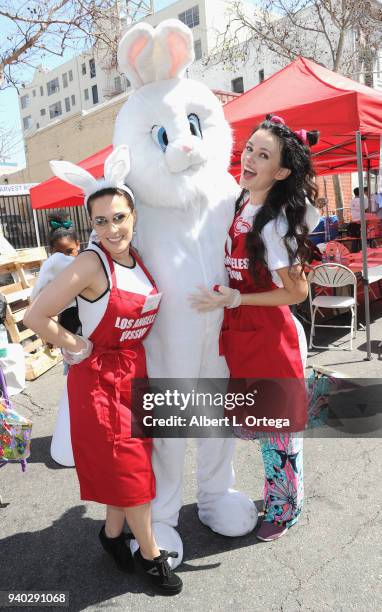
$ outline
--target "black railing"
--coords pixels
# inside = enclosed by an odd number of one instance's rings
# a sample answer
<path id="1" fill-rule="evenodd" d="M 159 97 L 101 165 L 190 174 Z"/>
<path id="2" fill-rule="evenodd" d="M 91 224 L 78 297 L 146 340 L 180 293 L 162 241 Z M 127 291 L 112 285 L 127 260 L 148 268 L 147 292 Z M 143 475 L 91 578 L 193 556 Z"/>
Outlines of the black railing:
<path id="1" fill-rule="evenodd" d="M 38 246 L 35 223 L 29 195 L 21 196 L 0 196 L 0 223 L 4 236 L 15 249 L 32 248 Z M 48 247 L 49 239 L 49 216 L 57 212 L 61 213 L 65 211 L 73 222 L 74 227 L 78 233 L 81 244 L 86 245 L 90 234 L 90 229 L 87 215 L 83 206 L 77 207 L 70 207 L 63 209 L 47 209 L 37 210 L 35 216 L 40 238 L 41 246 Z"/>

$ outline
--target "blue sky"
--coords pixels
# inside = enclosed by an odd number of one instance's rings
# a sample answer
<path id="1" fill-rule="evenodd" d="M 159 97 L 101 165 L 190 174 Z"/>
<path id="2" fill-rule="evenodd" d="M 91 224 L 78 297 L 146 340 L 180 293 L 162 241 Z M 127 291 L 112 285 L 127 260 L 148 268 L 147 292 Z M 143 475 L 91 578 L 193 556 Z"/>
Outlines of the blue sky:
<path id="1" fill-rule="evenodd" d="M 17 143 L 12 154 L 12 158 L 8 161 L 17 162 L 21 167 L 25 166 L 25 160 L 19 111 L 17 91 L 13 88 L 8 88 L 4 90 L 0 90 L 0 124 L 8 126 L 10 128 L 14 128 L 17 133 L 16 138 Z M 48 68 L 52 69 L 68 60 L 74 53 L 68 52 L 63 58 L 47 54 L 46 58 L 44 58 L 44 63 Z M 154 0 L 154 4 L 155 10 L 159 10 L 169 5 L 174 3 L 174 0 Z M 31 82 L 33 75 L 33 70 L 25 73 L 25 82 Z"/>

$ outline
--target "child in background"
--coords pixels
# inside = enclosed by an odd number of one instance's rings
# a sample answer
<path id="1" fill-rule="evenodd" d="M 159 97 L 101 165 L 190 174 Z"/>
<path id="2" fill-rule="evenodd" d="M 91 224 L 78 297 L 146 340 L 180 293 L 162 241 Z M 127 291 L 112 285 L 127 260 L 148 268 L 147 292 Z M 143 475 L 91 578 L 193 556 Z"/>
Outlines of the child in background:
<path id="1" fill-rule="evenodd" d="M 60 272 L 73 262 L 80 250 L 80 243 L 72 221 L 62 214 L 54 214 L 49 217 L 50 232 L 49 237 L 49 247 L 51 255 L 43 264 L 31 295 L 32 302 L 47 284 L 56 278 Z M 65 384 L 64 392 L 60 400 L 56 425 L 51 444 L 51 455 L 54 460 L 61 465 L 68 467 L 74 466 L 74 461 L 71 443 L 67 390 Z M 73 333 L 78 333 L 81 326 L 76 302 L 72 302 L 66 309 L 59 314 L 58 319 L 59 323 L 69 331 Z M 64 375 L 68 373 L 69 366 L 64 360 Z"/>
<path id="2" fill-rule="evenodd" d="M 50 234 L 49 235 L 49 245 L 51 256 L 46 260 L 42 266 L 37 280 L 31 294 L 31 301 L 33 301 L 46 285 L 52 281 L 60 272 L 73 262 L 74 257 L 78 256 L 80 249 L 80 244 L 77 233 L 73 227 L 72 221 L 62 214 L 54 214 L 49 217 Z M 76 334 L 80 324 L 78 317 L 76 302 L 72 302 L 59 316 L 59 321 L 65 328 Z"/>

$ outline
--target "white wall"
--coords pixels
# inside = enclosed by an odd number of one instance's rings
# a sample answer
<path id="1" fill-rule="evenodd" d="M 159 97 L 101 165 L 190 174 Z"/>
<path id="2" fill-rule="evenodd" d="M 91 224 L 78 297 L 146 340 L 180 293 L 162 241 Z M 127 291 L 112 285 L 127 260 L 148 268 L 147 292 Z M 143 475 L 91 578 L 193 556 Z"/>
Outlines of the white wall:
<path id="1" fill-rule="evenodd" d="M 97 85 L 98 98 L 98 104 L 108 99 L 108 95 L 115 90 L 113 79 L 119 75 L 116 69 L 108 70 L 103 69 L 103 62 L 97 59 L 91 50 L 76 57 L 56 68 L 47 72 L 40 68 L 36 70 L 32 82 L 23 89 L 19 98 L 21 120 L 22 126 L 24 117 L 31 116 L 32 124 L 30 129 L 23 131 L 27 137 L 38 129 L 45 127 L 55 121 L 60 121 L 69 115 L 93 108 L 97 102 L 93 102 L 92 87 Z M 61 102 L 62 114 L 50 119 L 49 107 L 57 102 Z M 59 89 L 54 93 L 48 96 L 47 83 L 58 77 Z M 96 76 L 91 77 L 89 59 L 95 59 Z M 25 95 L 29 95 L 29 103 L 25 108 L 21 108 L 21 98 Z M 69 98 L 70 109 L 66 111 L 65 98 Z M 64 87 L 63 74 L 67 75 L 67 87 Z M 69 80 L 69 70 L 72 70 L 73 80 Z M 82 74 L 82 67 L 85 63 L 86 74 Z M 88 100 L 85 99 L 85 89 L 88 93 Z M 45 109 L 45 115 L 41 115 L 41 109 Z M 74 105 L 71 97 L 74 96 Z"/>

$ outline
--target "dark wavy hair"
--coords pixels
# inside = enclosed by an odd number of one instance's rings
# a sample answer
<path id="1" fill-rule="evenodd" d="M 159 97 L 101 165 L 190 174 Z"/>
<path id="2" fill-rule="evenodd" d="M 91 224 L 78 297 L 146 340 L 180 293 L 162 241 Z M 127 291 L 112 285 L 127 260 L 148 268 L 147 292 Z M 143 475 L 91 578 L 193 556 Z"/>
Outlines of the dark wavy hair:
<path id="1" fill-rule="evenodd" d="M 111 196 L 117 195 L 121 196 L 125 199 L 128 206 L 133 213 L 134 207 L 134 203 L 128 192 L 123 189 L 116 187 L 107 187 L 99 190 L 90 195 L 87 201 L 87 211 L 90 217 L 92 213 L 92 205 L 95 200 L 106 195 L 113 195 Z"/>
<path id="2" fill-rule="evenodd" d="M 261 236 L 261 231 L 268 222 L 278 217 L 282 211 L 286 218 L 288 226 L 287 232 L 284 237 L 284 242 L 288 255 L 290 269 L 296 259 L 303 265 L 309 257 L 309 249 L 307 244 L 308 228 L 305 222 L 306 200 L 313 204 L 317 197 L 318 190 L 314 182 L 315 173 L 312 165 L 309 146 L 316 144 L 319 139 L 319 131 L 306 132 L 308 145 L 303 144 L 301 137 L 283 123 L 272 122 L 272 115 L 267 115 L 265 120 L 252 131 L 251 136 L 260 129 L 269 131 L 279 139 L 281 146 L 281 167 L 292 170 L 286 179 L 276 181 L 267 194 L 264 204 L 255 217 L 252 228 L 246 236 L 246 243 L 249 259 L 249 269 L 254 279 L 260 284 L 264 284 L 265 280 L 257 273 L 257 267 L 260 262 L 266 267 L 265 256 L 265 246 Z M 246 198 L 247 192 L 243 189 L 236 203 L 237 212 Z M 293 248 L 294 238 L 297 243 L 297 248 Z"/>
<path id="3" fill-rule="evenodd" d="M 80 240 L 77 233 L 73 226 L 67 228 L 62 224 L 66 221 L 71 221 L 66 214 L 57 212 L 53 214 L 49 215 L 48 219 L 49 227 L 49 234 L 48 238 L 49 246 L 51 251 L 54 249 L 56 242 L 62 238 L 68 238 L 76 243 Z M 60 227 L 53 227 L 52 222 L 60 225 Z"/>

